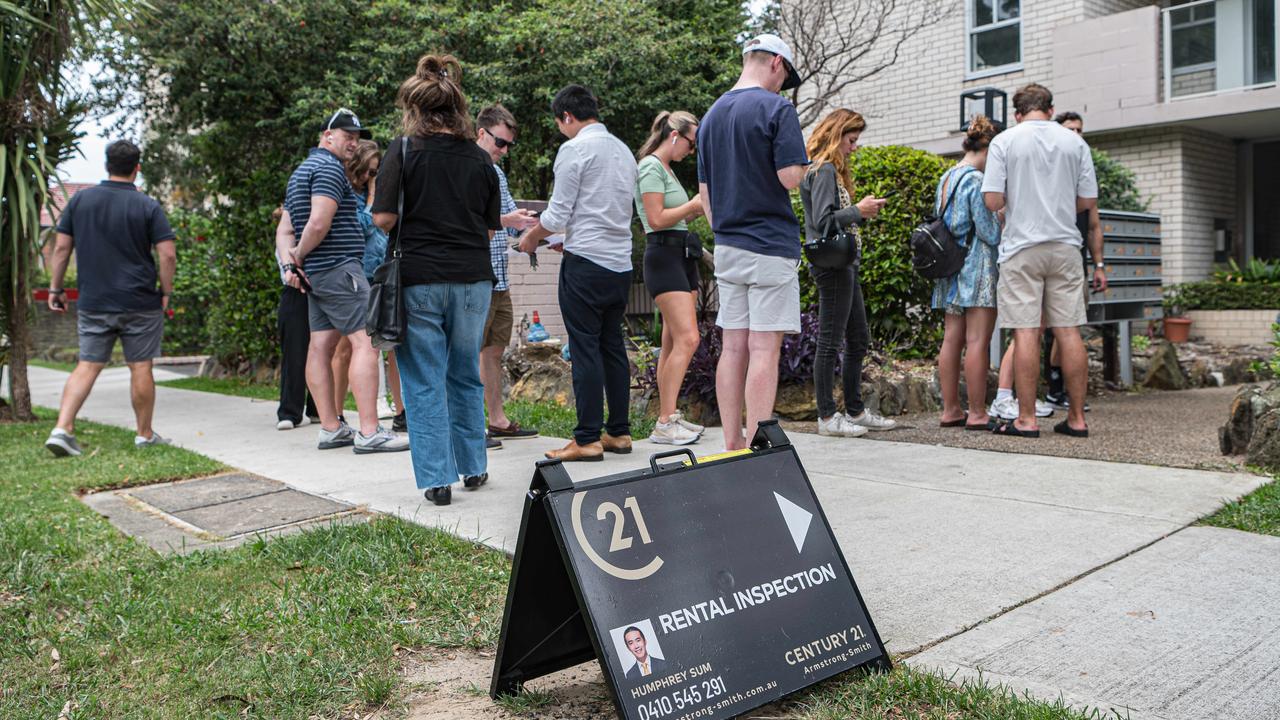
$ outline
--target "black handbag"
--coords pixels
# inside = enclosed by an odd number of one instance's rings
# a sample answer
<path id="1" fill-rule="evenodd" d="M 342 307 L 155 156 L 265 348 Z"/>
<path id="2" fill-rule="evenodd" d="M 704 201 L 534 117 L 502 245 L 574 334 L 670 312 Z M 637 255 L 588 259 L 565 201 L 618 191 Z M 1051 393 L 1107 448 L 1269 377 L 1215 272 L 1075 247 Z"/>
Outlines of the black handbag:
<path id="1" fill-rule="evenodd" d="M 408 139 L 404 137 L 401 144 L 401 157 L 397 207 L 397 220 L 390 235 L 386 260 L 375 271 L 370 286 L 370 293 L 367 306 L 366 329 L 373 346 L 379 350 L 391 350 L 404 341 L 407 331 L 400 271 L 401 250 L 400 233 L 403 222 L 404 192 L 404 179 Z"/>
<path id="2" fill-rule="evenodd" d="M 976 222 L 967 237 L 967 244 L 961 247 L 945 221 L 945 215 L 957 192 L 960 182 L 968 173 L 963 172 L 952 175 L 950 193 L 944 185 L 945 200 L 938 215 L 926 217 L 913 231 L 909 241 L 914 269 L 925 279 L 934 280 L 951 277 L 962 270 L 969 250 L 972 246 Z"/>
<path id="3" fill-rule="evenodd" d="M 821 237 L 813 240 L 807 239 L 802 246 L 806 259 L 812 266 L 824 269 L 842 269 L 859 263 L 859 246 L 856 234 L 836 224 L 833 215 L 827 217 Z"/>

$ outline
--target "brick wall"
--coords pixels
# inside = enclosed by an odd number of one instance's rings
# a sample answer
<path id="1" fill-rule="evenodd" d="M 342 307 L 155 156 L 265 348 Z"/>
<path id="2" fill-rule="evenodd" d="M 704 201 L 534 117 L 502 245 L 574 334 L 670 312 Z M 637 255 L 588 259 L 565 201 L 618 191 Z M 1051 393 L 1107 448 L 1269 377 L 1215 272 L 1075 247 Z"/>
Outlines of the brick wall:
<path id="1" fill-rule="evenodd" d="M 531 323 L 533 311 L 538 311 L 542 323 L 550 335 L 566 342 L 567 336 L 557 299 L 559 271 L 562 255 L 542 247 L 537 254 L 540 267 L 535 270 L 530 268 L 528 256 L 521 253 L 508 252 L 510 289 L 514 312 L 515 331 L 513 331 L 512 344 L 516 343 L 522 318 L 527 314 Z"/>
<path id="2" fill-rule="evenodd" d="M 1166 284 L 1204 279 L 1211 270 L 1214 246 L 1214 219 L 1221 218 L 1238 237 L 1236 151 L 1231 139 L 1191 128 L 1168 127 L 1112 134 L 1089 139 L 1093 146 L 1106 152 L 1135 173 L 1140 192 L 1150 203 L 1149 210 L 1162 218 L 1163 274 Z"/>
<path id="3" fill-rule="evenodd" d="M 76 301 L 68 300 L 66 313 L 56 313 L 48 309 L 46 300 L 33 301 L 34 319 L 30 327 L 31 337 L 31 351 L 37 355 L 42 355 L 54 349 L 78 348 Z"/>
<path id="4" fill-rule="evenodd" d="M 1279 310 L 1188 311 L 1187 315 L 1192 321 L 1190 336 L 1221 345 L 1265 345 L 1273 340 L 1271 324 L 1278 321 Z"/>

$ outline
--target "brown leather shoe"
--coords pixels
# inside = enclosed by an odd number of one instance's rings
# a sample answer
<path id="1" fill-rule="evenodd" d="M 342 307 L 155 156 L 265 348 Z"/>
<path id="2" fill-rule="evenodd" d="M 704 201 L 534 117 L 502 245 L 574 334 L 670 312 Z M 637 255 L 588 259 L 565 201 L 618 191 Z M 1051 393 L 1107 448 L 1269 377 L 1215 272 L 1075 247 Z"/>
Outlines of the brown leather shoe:
<path id="1" fill-rule="evenodd" d="M 547 451 L 544 456 L 550 459 L 557 459 L 564 462 L 581 461 L 602 461 L 604 452 L 601 442 L 596 442 L 585 445 L 579 445 L 575 440 L 571 440 L 566 446 L 558 450 Z"/>
<path id="2" fill-rule="evenodd" d="M 629 454 L 632 450 L 632 440 L 630 435 L 616 436 L 612 436 L 607 433 L 603 433 L 600 442 L 604 451 L 620 454 Z"/>

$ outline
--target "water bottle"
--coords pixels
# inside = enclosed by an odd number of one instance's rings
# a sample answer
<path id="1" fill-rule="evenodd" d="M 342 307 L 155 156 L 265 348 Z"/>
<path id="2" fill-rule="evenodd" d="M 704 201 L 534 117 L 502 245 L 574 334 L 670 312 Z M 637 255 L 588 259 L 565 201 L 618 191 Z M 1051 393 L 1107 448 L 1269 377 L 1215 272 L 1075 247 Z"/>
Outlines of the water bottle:
<path id="1" fill-rule="evenodd" d="M 540 322 L 539 315 L 536 309 L 533 313 L 532 323 L 527 334 L 527 341 L 530 343 L 537 343 L 545 341 L 550 338 L 549 334 Z"/>

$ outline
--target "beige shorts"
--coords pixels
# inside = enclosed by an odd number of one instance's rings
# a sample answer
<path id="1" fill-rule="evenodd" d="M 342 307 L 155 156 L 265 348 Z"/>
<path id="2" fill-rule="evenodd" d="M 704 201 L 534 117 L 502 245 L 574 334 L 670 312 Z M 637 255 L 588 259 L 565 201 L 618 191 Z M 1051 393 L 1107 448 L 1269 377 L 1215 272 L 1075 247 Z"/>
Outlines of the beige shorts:
<path id="1" fill-rule="evenodd" d="M 715 271 L 718 290 L 719 309 L 717 323 L 721 328 L 730 330 L 747 329 L 754 331 L 777 331 L 794 334 L 800 332 L 800 291 L 798 271 L 798 260 L 766 255 L 728 246 L 720 245 L 715 248 Z"/>
<path id="2" fill-rule="evenodd" d="M 1019 251 L 1000 265 L 997 295 L 999 320 L 1001 328 L 1040 328 L 1043 322 L 1045 327 L 1077 327 L 1087 323 L 1086 296 L 1082 290 L 1084 276 L 1079 247 L 1059 242 L 1050 242 L 1030 246 Z"/>
<path id="3" fill-rule="evenodd" d="M 489 312 L 483 332 L 482 347 L 505 347 L 510 344 L 514 320 L 513 305 L 509 290 L 493 291 Z"/>

